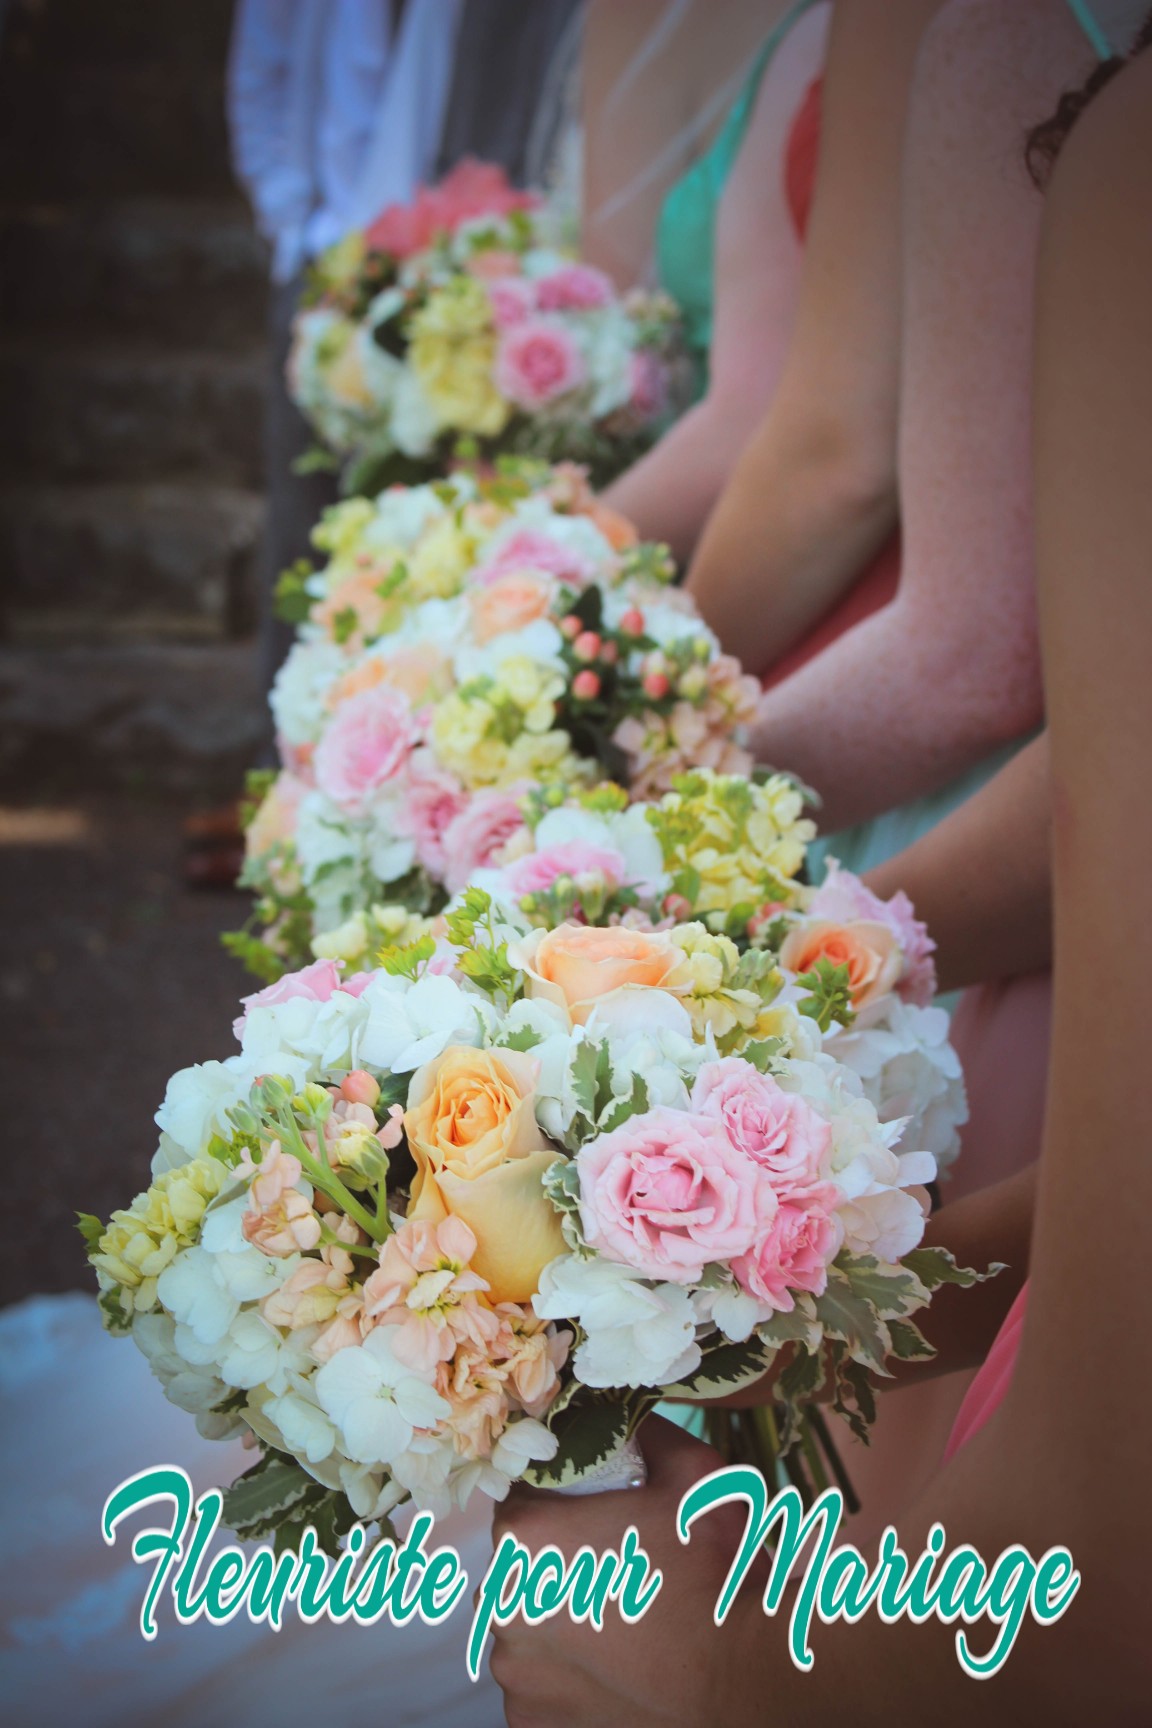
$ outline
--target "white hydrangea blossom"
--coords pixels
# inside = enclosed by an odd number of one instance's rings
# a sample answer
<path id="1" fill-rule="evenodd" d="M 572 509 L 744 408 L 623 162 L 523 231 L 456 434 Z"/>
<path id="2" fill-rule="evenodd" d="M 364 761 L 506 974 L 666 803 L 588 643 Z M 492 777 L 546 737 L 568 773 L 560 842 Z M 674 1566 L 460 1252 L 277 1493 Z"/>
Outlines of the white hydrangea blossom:
<path id="1" fill-rule="evenodd" d="M 586 1334 L 573 1356 L 577 1378 L 596 1388 L 654 1386 L 674 1383 L 698 1368 L 702 1354 L 696 1340 L 696 1317 L 688 1290 L 679 1284 L 650 1284 L 639 1273 L 605 1259 L 562 1256 L 544 1268 L 534 1306 L 539 1317 L 553 1320 L 576 1319 Z"/>

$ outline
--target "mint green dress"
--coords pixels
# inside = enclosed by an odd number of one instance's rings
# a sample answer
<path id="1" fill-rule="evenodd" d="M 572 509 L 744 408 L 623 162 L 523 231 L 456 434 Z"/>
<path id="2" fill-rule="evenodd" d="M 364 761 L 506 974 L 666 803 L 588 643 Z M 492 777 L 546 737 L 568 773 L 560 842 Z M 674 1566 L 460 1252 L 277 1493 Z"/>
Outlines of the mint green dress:
<path id="1" fill-rule="evenodd" d="M 681 309 L 686 340 L 696 366 L 698 394 L 706 389 L 713 320 L 715 239 L 718 209 L 729 176 L 740 151 L 767 66 L 787 34 L 816 0 L 800 0 L 782 18 L 760 47 L 748 76 L 721 129 L 710 146 L 668 191 L 657 221 L 655 240 L 657 272 L 661 287 L 673 297 Z"/>

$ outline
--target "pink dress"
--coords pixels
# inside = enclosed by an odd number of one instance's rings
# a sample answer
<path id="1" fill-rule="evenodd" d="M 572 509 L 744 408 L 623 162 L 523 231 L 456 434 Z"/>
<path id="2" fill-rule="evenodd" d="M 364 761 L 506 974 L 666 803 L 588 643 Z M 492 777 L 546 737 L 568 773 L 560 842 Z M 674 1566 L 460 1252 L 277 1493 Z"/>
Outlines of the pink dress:
<path id="1" fill-rule="evenodd" d="M 944 1454 L 944 1463 L 948 1462 L 985 1424 L 1000 1405 L 1011 1382 L 1022 1332 L 1028 1289 L 1026 1284 L 1016 1298 L 983 1364 L 972 1380 L 958 1414 Z"/>

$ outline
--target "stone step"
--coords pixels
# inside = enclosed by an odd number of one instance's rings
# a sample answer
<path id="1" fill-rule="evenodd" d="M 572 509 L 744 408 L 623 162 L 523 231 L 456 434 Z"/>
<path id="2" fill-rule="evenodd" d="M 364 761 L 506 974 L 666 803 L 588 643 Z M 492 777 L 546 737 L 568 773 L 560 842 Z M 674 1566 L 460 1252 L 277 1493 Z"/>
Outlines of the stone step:
<path id="1" fill-rule="evenodd" d="M 0 494 L 0 590 L 5 597 L 6 638 L 18 642 L 225 638 L 243 635 L 252 628 L 255 614 L 255 564 L 264 505 L 258 493 L 233 488 L 158 484 L 29 488 Z"/>
<path id="2" fill-rule="evenodd" d="M 262 342 L 268 290 L 267 256 L 242 203 L 168 199 L 37 207 L 0 215 L 0 326 L 10 333 L 15 326 L 65 326 L 74 338 L 82 330 L 99 330 L 109 337 L 140 336 L 185 347 L 239 350 Z"/>
<path id="3" fill-rule="evenodd" d="M 0 198 L 15 203 L 94 196 L 106 198 L 165 195 L 220 197 L 236 191 L 229 161 L 223 69 L 178 60 L 118 64 L 65 64 L 7 53 L 0 60 Z"/>
<path id="4" fill-rule="evenodd" d="M 144 791 L 177 791 L 203 797 L 234 795 L 262 744 L 267 712 L 258 686 L 254 646 L 244 642 L 210 646 L 143 645 L 38 649 L 27 647 L 0 647 L 0 774 L 11 792 L 35 787 L 41 796 L 119 786 Z"/>
<path id="5" fill-rule="evenodd" d="M 41 347 L 26 341 L 0 349 L 0 465 L 8 476 L 35 474 L 38 480 L 132 480 L 193 476 L 245 487 L 259 485 L 262 411 L 266 374 L 262 353 L 228 356 L 141 348 Z"/>

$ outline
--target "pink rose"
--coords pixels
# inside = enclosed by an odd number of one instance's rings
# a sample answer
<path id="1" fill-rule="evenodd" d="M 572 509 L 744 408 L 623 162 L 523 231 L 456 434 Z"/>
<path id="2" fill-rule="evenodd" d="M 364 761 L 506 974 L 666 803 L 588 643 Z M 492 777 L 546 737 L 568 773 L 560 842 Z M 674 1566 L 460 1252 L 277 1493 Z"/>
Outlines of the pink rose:
<path id="1" fill-rule="evenodd" d="M 321 959 L 295 972 L 286 974 L 263 989 L 241 999 L 241 1005 L 246 1011 L 233 1022 L 233 1031 L 238 1040 L 242 1038 L 248 1015 L 252 1008 L 258 1006 L 277 1006 L 294 999 L 306 999 L 318 1002 L 326 1002 L 341 985 L 339 968 L 333 960 Z"/>
<path id="2" fill-rule="evenodd" d="M 735 1260 L 733 1269 L 740 1286 L 749 1294 L 778 1311 L 789 1312 L 795 1307 L 793 1292 L 801 1291 L 821 1295 L 827 1285 L 827 1268 L 839 1250 L 843 1234 L 831 1210 L 840 1193 L 828 1183 L 813 1193 L 803 1205 L 784 1200 L 765 1234 L 759 1238 L 753 1251 Z"/>
<path id="3" fill-rule="evenodd" d="M 828 863 L 825 879 L 813 896 L 808 909 L 812 918 L 842 922 L 860 920 L 885 923 L 899 945 L 904 967 L 895 988 L 901 998 L 920 1006 L 928 1006 L 936 992 L 935 964 L 932 958 L 936 945 L 929 935 L 925 924 L 916 918 L 912 901 L 900 890 L 888 902 L 877 896 L 856 876 L 831 859 Z"/>
<path id="4" fill-rule="evenodd" d="M 505 872 L 505 879 L 512 893 L 519 897 L 532 893 L 547 893 L 561 876 L 568 876 L 578 881 L 583 877 L 602 877 L 608 885 L 615 887 L 624 881 L 627 869 L 625 858 L 614 849 L 597 846 L 589 842 L 577 839 L 531 853 L 515 861 Z"/>
<path id="5" fill-rule="evenodd" d="M 583 586 L 594 573 L 589 563 L 572 549 L 539 530 L 519 529 L 498 545 L 487 562 L 476 568 L 476 578 L 481 584 L 492 585 L 510 574 L 520 574 L 528 571 L 550 575 L 558 579 Z"/>
<path id="6" fill-rule="evenodd" d="M 317 786 L 331 801 L 352 815 L 362 814 L 375 793 L 400 773 L 418 736 L 409 704 L 401 695 L 382 686 L 365 690 L 342 703 L 327 728 L 315 752 L 314 767 Z"/>
<path id="7" fill-rule="evenodd" d="M 710 1262 L 726 1263 L 750 1253 L 769 1228 L 778 1204 L 767 1171 L 731 1144 L 719 1123 L 660 1106 L 587 1143 L 578 1154 L 581 1220 L 586 1239 L 598 1252 L 649 1277 L 683 1283 L 695 1282 Z"/>
<path id="8" fill-rule="evenodd" d="M 404 801 L 396 817 L 396 832 L 413 840 L 419 862 L 434 877 L 443 878 L 446 861 L 444 840 L 446 831 L 467 806 L 467 796 L 457 779 L 439 765 L 431 751 L 422 748 L 411 755 Z"/>
<path id="9" fill-rule="evenodd" d="M 445 884 L 451 894 L 457 893 L 467 882 L 475 870 L 492 863 L 495 856 L 510 838 L 525 826 L 519 804 L 520 792 L 485 789 L 474 794 L 464 809 L 450 824 L 444 836 L 445 866 Z"/>
<path id="10" fill-rule="evenodd" d="M 557 312 L 599 309 L 611 304 L 615 294 L 612 281 L 605 273 L 587 264 L 574 263 L 565 265 L 537 282 L 537 298 L 540 311 Z"/>
<path id="11" fill-rule="evenodd" d="M 496 387 L 504 397 L 530 412 L 575 389 L 585 381 L 586 369 L 580 350 L 571 332 L 556 319 L 534 316 L 502 332 L 493 375 Z"/>
<path id="12" fill-rule="evenodd" d="M 820 1183 L 822 1165 L 831 1148 L 831 1126 L 802 1097 L 785 1091 L 773 1077 L 759 1073 L 750 1063 L 734 1056 L 703 1064 L 696 1078 L 690 1099 L 695 1114 L 721 1122 L 732 1144 L 768 1171 L 778 1197 L 783 1201 Z"/>
<path id="13" fill-rule="evenodd" d="M 489 298 L 497 330 L 504 330 L 521 323 L 536 310 L 535 297 L 531 283 L 520 277 L 502 276 L 487 282 Z M 489 255 L 480 253 L 481 258 Z"/>

